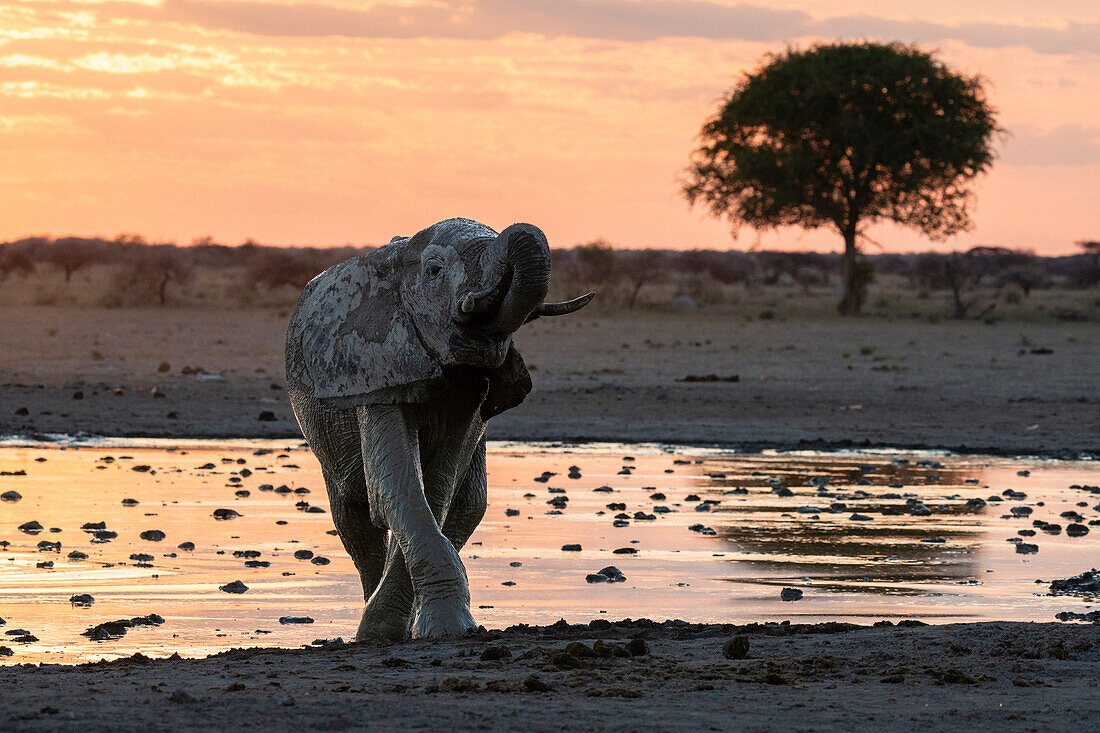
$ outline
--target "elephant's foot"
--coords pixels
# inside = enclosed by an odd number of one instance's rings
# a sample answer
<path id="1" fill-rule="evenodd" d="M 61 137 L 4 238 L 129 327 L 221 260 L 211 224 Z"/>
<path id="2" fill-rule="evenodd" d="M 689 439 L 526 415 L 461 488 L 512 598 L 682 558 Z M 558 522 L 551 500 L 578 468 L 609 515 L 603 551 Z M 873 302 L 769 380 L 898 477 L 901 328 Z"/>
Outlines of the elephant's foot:
<path id="1" fill-rule="evenodd" d="M 368 604 L 365 609 L 355 637 L 356 641 L 376 640 L 403 641 L 408 639 L 410 635 L 410 615 L 407 606 L 403 608 L 383 607 L 380 604 Z"/>
<path id="2" fill-rule="evenodd" d="M 411 631 L 412 638 L 430 638 L 462 635 L 478 629 L 470 610 L 468 598 L 452 597 L 443 599 L 422 600 L 414 610 Z"/>

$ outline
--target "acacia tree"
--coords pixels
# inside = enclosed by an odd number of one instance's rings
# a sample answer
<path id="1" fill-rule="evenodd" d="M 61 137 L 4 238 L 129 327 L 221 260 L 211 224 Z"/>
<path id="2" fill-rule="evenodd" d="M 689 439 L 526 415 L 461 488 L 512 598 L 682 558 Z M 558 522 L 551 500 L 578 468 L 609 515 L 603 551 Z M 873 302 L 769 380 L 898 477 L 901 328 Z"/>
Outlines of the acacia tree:
<path id="1" fill-rule="evenodd" d="M 715 115 L 705 123 L 683 189 L 689 203 L 705 205 L 714 215 L 727 218 L 735 231 L 744 224 L 760 230 L 795 225 L 810 229 L 832 227 L 844 240 L 842 275 L 846 290 L 838 309 L 844 314 L 858 313 L 867 277 L 857 262 L 860 240 L 869 224 L 886 220 L 914 228 L 933 239 L 943 239 L 968 228 L 973 195 L 966 184 L 989 168 L 993 160 L 992 139 L 998 129 L 993 108 L 987 103 L 981 79 L 955 73 L 929 53 L 898 43 L 831 43 L 772 55 L 730 90 Z"/>

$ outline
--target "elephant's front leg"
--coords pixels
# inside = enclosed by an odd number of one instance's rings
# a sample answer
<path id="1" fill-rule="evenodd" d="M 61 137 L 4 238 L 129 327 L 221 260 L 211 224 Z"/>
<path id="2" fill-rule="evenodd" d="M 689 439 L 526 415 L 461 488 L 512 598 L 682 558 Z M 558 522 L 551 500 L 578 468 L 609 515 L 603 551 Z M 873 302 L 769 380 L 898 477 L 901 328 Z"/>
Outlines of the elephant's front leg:
<path id="1" fill-rule="evenodd" d="M 413 637 L 439 636 L 460 634 L 477 627 L 469 610 L 470 596 L 466 573 L 455 547 L 443 534 L 425 496 L 417 435 L 401 408 L 396 406 L 374 406 L 360 409 L 359 418 L 367 489 L 373 523 L 389 528 L 393 538 L 386 576 L 401 559 L 393 556 L 394 549 L 399 549 L 412 584 L 411 633 Z M 406 623 L 406 618 L 376 619 L 393 625 Z M 375 596 L 387 591 L 385 576 Z M 395 603 L 394 614 L 399 613 L 401 603 Z"/>

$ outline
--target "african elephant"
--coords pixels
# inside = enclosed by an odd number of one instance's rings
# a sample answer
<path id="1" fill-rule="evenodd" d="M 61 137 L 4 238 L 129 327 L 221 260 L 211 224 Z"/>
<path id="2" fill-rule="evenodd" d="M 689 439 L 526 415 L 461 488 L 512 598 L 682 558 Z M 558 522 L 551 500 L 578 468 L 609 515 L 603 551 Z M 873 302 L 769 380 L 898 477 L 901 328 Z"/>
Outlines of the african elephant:
<path id="1" fill-rule="evenodd" d="M 550 253 L 544 233 L 530 224 L 515 224 L 498 233 L 478 222 L 457 218 L 435 224 L 409 238 L 395 237 L 388 245 L 331 267 L 307 283 L 289 324 L 286 346 L 287 393 L 301 429 L 321 465 L 336 528 L 361 577 L 366 604 L 356 639 L 426 637 L 458 634 L 474 628 L 467 576 L 458 553 L 484 516 L 487 501 L 485 431 L 487 419 L 520 403 L 531 389 L 531 378 L 511 339 L 520 326 L 536 317 L 568 314 L 588 304 L 592 293 L 564 303 L 544 303 L 550 279 Z"/>

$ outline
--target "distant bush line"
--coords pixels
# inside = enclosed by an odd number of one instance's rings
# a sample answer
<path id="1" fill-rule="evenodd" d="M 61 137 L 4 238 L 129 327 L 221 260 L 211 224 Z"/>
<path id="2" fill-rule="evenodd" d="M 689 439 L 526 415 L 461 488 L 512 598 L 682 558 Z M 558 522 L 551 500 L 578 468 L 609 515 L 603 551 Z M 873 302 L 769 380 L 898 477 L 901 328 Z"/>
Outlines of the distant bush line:
<path id="1" fill-rule="evenodd" d="M 0 243 L 0 289 L 28 279 L 54 280 L 53 286 L 37 285 L 35 303 L 61 299 L 77 273 L 98 272 L 84 279 L 101 290 L 92 300 L 102 306 L 157 305 L 192 302 L 196 298 L 223 304 L 228 297 L 240 305 L 293 303 L 298 291 L 316 274 L 339 261 L 370 251 L 372 247 L 284 247 L 255 244 L 224 245 L 205 238 L 186 246 L 147 242 L 139 236 L 125 235 L 113 239 L 32 237 Z M 809 294 L 838 288 L 841 255 L 809 252 L 625 249 L 598 240 L 569 249 L 556 248 L 552 253 L 555 286 L 572 293 L 579 285 L 598 289 L 603 309 L 668 307 L 689 308 L 744 301 L 748 294 L 777 287 Z M 943 295 L 942 317 L 988 317 L 1000 303 L 1016 304 L 1038 291 L 1064 290 L 1088 291 L 1100 284 L 1100 246 L 1084 241 L 1081 254 L 1047 257 L 1024 251 L 985 246 L 951 253 L 871 254 L 864 256 L 867 283 L 877 283 L 880 302 L 888 289 L 926 300 L 935 292 Z M 1086 296 L 1084 311 L 1094 310 L 1096 296 Z M 784 300 L 763 298 L 770 312 Z M 936 317 L 926 309 L 919 314 Z"/>

